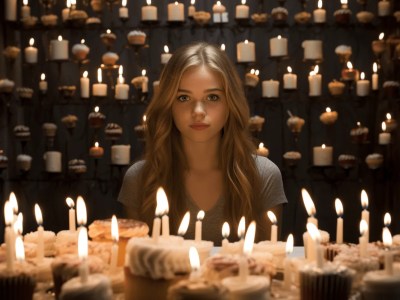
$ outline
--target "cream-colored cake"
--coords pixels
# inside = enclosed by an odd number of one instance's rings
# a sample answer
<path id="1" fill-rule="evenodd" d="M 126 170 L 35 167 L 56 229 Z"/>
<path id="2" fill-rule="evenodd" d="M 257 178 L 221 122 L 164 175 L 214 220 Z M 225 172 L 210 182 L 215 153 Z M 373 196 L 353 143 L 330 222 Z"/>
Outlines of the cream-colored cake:
<path id="1" fill-rule="evenodd" d="M 54 123 L 43 123 L 42 127 L 43 133 L 46 137 L 54 137 L 56 135 L 57 129 L 57 125 Z"/>
<path id="2" fill-rule="evenodd" d="M 31 168 L 32 156 L 24 154 L 19 154 L 17 157 L 16 162 L 17 160 L 17 168 L 20 170 L 25 171 L 25 172 L 30 170 Z"/>
<path id="3" fill-rule="evenodd" d="M 17 58 L 20 52 L 20 48 L 15 46 L 7 46 L 3 51 L 4 56 L 9 59 L 13 60 Z"/>
<path id="4" fill-rule="evenodd" d="M 16 125 L 13 130 L 14 134 L 14 136 L 18 139 L 22 141 L 25 141 L 30 140 L 31 134 L 30 129 L 28 126 L 22 125 Z"/>
<path id="5" fill-rule="evenodd" d="M 291 131 L 291 132 L 296 133 L 300 133 L 304 124 L 305 124 L 305 120 L 297 116 L 290 116 L 287 120 L 287 125 Z"/>
<path id="6" fill-rule="evenodd" d="M 326 111 L 322 113 L 319 118 L 320 118 L 320 120 L 323 124 L 330 125 L 335 123 L 338 117 L 338 113 L 335 111 Z"/>
<path id="7" fill-rule="evenodd" d="M 44 255 L 47 257 L 55 256 L 56 252 L 55 245 L 56 237 L 54 232 L 45 230 L 43 233 L 44 247 Z M 36 244 L 37 246 L 38 242 L 38 233 L 36 230 L 35 232 L 31 232 L 26 234 L 24 237 L 24 242 Z"/>
<path id="8" fill-rule="evenodd" d="M 108 123 L 105 127 L 105 132 L 106 138 L 111 140 L 115 140 L 119 139 L 122 135 L 123 131 L 122 127 L 120 125 L 116 123 Z"/>
<path id="9" fill-rule="evenodd" d="M 331 95 L 335 96 L 339 96 L 343 94 L 345 88 L 345 84 L 339 81 L 334 80 L 328 83 L 328 88 Z"/>
<path id="10" fill-rule="evenodd" d="M 72 53 L 77 60 L 81 61 L 87 58 L 88 53 L 90 52 L 90 48 L 86 45 L 82 43 L 74 44 L 71 50 Z"/>
<path id="11" fill-rule="evenodd" d="M 113 294 L 110 281 L 108 277 L 102 274 L 93 274 L 88 277 L 88 281 L 82 284 L 81 278 L 77 277 L 71 279 L 65 282 L 62 286 L 60 295 L 60 299 L 65 300 L 81 299 L 90 300 L 113 300 Z"/>
<path id="12" fill-rule="evenodd" d="M 228 291 L 228 299 L 268 299 L 269 292 L 270 288 L 270 281 L 269 277 L 261 276 L 256 276 L 252 275 L 254 276 L 249 276 L 244 283 L 239 276 L 225 278 L 222 282 L 222 284 Z"/>
<path id="13" fill-rule="evenodd" d="M 354 167 L 357 163 L 357 159 L 354 155 L 346 154 L 340 154 L 338 158 L 338 163 L 342 168 L 347 169 Z"/>
<path id="14" fill-rule="evenodd" d="M 111 66 L 115 65 L 119 58 L 119 55 L 113 52 L 107 52 L 102 55 L 102 60 L 103 64 L 108 65 L 106 66 Z"/>
<path id="15" fill-rule="evenodd" d="M 128 33 L 127 37 L 129 44 L 141 46 L 145 44 L 146 38 L 146 33 L 142 31 L 138 30 L 133 30 Z"/>
<path id="16" fill-rule="evenodd" d="M 356 14 L 356 17 L 359 23 L 366 24 L 370 23 L 374 20 L 374 16 L 375 17 L 373 13 L 368 11 L 361 11 Z"/>
<path id="17" fill-rule="evenodd" d="M 113 33 L 109 31 L 106 32 L 101 34 L 100 37 L 103 43 L 108 47 L 112 47 L 114 44 L 116 40 L 116 35 Z"/>
<path id="18" fill-rule="evenodd" d="M 353 142 L 358 144 L 360 143 L 364 143 L 367 141 L 368 137 L 369 131 L 368 127 L 366 127 L 360 124 L 357 124 L 357 127 L 351 129 L 350 131 L 350 135 Z"/>
<path id="19" fill-rule="evenodd" d="M 288 151 L 283 154 L 283 157 L 286 163 L 290 166 L 294 166 L 298 163 L 302 156 L 300 152 L 296 151 Z"/>
<path id="20" fill-rule="evenodd" d="M 260 132 L 265 121 L 265 118 L 257 115 L 253 115 L 255 116 L 251 116 L 249 120 L 249 130 L 253 132 Z"/>
<path id="21" fill-rule="evenodd" d="M 41 21 L 43 25 L 48 27 L 52 27 L 57 25 L 58 17 L 57 15 L 53 14 L 46 14 L 41 16 Z"/>
<path id="22" fill-rule="evenodd" d="M 373 153 L 366 156 L 365 160 L 366 163 L 370 169 L 376 169 L 381 167 L 383 163 L 384 159 L 382 154 L 378 153 Z"/>
<path id="23" fill-rule="evenodd" d="M 75 128 L 76 126 L 77 120 L 78 122 L 78 117 L 76 115 L 72 115 L 70 114 L 63 117 L 62 116 L 61 122 L 68 128 Z"/>
<path id="24" fill-rule="evenodd" d="M 339 60 L 342 64 L 343 63 L 347 62 L 350 58 L 352 54 L 352 50 L 351 46 L 345 45 L 340 45 L 335 48 L 335 53 L 339 56 Z"/>

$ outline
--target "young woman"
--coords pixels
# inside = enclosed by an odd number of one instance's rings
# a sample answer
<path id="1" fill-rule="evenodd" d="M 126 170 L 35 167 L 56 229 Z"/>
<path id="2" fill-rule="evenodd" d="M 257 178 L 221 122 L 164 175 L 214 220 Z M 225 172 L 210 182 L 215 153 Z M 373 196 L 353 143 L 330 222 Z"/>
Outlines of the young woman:
<path id="1" fill-rule="evenodd" d="M 189 210 L 191 214 L 191 225 L 186 236 L 193 238 L 195 219 L 199 210 L 205 210 L 205 217 L 203 221 L 203 239 L 213 241 L 217 246 L 222 242 L 221 229 L 224 222 L 228 221 L 231 228 L 230 240 L 236 239 L 237 226 L 241 217 L 245 216 L 247 223 L 255 219 L 257 223 L 257 239 L 262 240 L 269 238 L 270 221 L 266 218 L 266 211 L 273 210 L 279 219 L 282 206 L 286 201 L 280 172 L 276 165 L 266 158 L 255 155 L 255 149 L 248 132 L 249 109 L 240 79 L 233 64 L 224 52 L 212 45 L 201 42 L 181 47 L 172 57 L 161 73 L 159 91 L 153 98 L 146 112 L 147 119 L 146 148 L 144 159 L 131 166 L 126 173 L 118 199 L 125 207 L 129 217 L 145 221 L 150 227 L 155 215 L 157 188 L 163 187 L 168 197 L 171 232 L 175 234 L 185 212 Z"/>

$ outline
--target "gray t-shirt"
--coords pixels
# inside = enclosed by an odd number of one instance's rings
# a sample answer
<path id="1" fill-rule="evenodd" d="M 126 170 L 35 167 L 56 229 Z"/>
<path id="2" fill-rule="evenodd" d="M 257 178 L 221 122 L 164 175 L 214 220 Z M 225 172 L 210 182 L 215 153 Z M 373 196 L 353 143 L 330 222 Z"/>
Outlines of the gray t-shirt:
<path id="1" fill-rule="evenodd" d="M 262 186 L 260 199 L 262 200 L 261 206 L 263 210 L 259 213 L 263 213 L 277 205 L 287 203 L 287 200 L 284 192 L 281 174 L 279 168 L 269 159 L 262 156 L 255 156 L 255 161 L 261 177 Z M 141 205 L 138 193 L 140 191 L 139 180 L 144 163 L 145 161 L 141 160 L 132 165 L 126 172 L 119 195 L 118 200 L 132 212 L 133 217 L 140 220 L 141 218 L 139 214 Z M 205 212 L 205 216 L 203 220 L 202 233 L 203 240 L 213 241 L 217 244 L 220 244 L 222 238 L 221 233 L 222 225 L 226 220 L 223 219 L 224 213 L 224 207 L 225 199 L 222 196 L 210 210 Z M 194 238 L 194 225 L 197 214 L 200 209 L 188 196 L 186 203 L 191 215 L 191 221 L 185 238 Z M 231 236 L 236 230 L 231 229 Z"/>

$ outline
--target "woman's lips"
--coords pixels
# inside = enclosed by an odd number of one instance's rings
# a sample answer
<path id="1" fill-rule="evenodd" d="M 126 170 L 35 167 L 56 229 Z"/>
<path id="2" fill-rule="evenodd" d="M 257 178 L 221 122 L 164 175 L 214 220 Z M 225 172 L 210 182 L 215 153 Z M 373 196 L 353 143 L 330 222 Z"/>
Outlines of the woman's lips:
<path id="1" fill-rule="evenodd" d="M 190 127 L 195 130 L 202 130 L 207 129 L 210 125 L 202 123 L 198 123 L 200 124 L 191 124 Z"/>

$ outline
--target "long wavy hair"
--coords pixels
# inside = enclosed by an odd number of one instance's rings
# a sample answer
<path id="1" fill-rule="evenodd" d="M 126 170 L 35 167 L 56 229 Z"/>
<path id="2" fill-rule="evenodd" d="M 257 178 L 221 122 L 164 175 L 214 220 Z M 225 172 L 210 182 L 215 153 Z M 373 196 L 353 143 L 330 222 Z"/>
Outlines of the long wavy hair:
<path id="1" fill-rule="evenodd" d="M 237 226 L 240 218 L 245 215 L 246 220 L 257 219 L 259 210 L 257 198 L 259 194 L 259 175 L 253 156 L 255 149 L 248 132 L 249 109 L 243 88 L 243 84 L 233 64 L 225 53 L 217 47 L 203 42 L 197 42 L 183 47 L 177 50 L 163 70 L 159 81 L 159 92 L 155 94 L 146 111 L 147 122 L 145 162 L 141 179 L 142 197 L 141 216 L 149 225 L 154 217 L 156 202 L 156 192 L 158 187 L 162 186 L 167 193 L 170 209 L 170 217 L 172 230 L 176 230 L 179 222 L 187 209 L 185 200 L 187 195 L 184 183 L 184 173 L 188 168 L 186 159 L 180 139 L 180 134 L 175 125 L 172 114 L 172 106 L 175 99 L 182 75 L 187 69 L 204 65 L 221 76 L 229 113 L 227 121 L 221 133 L 220 155 L 219 159 L 221 170 L 223 174 L 223 190 L 226 201 L 224 218 L 230 222 L 231 226 Z"/>

